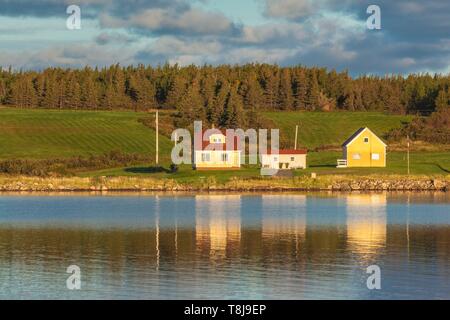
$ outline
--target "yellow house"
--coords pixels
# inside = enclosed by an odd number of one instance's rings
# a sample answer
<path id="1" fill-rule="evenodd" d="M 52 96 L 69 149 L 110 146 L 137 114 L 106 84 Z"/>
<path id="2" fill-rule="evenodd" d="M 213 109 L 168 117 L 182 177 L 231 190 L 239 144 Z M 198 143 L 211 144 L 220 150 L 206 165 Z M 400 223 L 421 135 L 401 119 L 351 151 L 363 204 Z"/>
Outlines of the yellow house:
<path id="1" fill-rule="evenodd" d="M 343 159 L 339 159 L 337 167 L 339 168 L 346 167 L 386 167 L 386 149 L 387 145 L 376 135 L 368 128 L 364 127 L 359 129 L 348 139 L 342 144 L 343 152 Z"/>
<path id="2" fill-rule="evenodd" d="M 199 146 L 194 146 L 193 163 L 194 169 L 201 170 L 214 169 L 218 170 L 225 169 L 239 169 L 241 164 L 241 152 L 238 148 L 238 137 L 234 136 L 234 144 L 231 140 L 228 145 L 227 138 L 225 133 L 217 129 L 204 130 L 202 134 L 202 140 Z"/>

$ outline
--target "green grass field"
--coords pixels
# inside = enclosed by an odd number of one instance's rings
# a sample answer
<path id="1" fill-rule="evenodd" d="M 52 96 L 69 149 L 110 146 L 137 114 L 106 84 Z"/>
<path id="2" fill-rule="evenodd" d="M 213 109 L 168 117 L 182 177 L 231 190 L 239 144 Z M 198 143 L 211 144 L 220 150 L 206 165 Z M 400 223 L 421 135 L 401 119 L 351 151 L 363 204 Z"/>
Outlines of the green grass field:
<path id="1" fill-rule="evenodd" d="M 299 124 L 298 145 L 312 149 L 323 146 L 339 146 L 352 134 L 361 127 L 368 127 L 382 138 L 391 129 L 401 126 L 403 122 L 409 122 L 412 118 L 409 116 L 388 115 L 374 112 L 268 112 L 264 114 L 275 122 L 276 126 L 280 128 L 280 141 L 287 143 L 287 147 L 293 147 L 295 138 L 295 126 Z"/>
<path id="2" fill-rule="evenodd" d="M 162 172 L 156 172 L 151 168 L 147 166 L 138 166 L 127 168 L 113 168 L 81 173 L 82 176 L 149 176 L 157 178 L 171 178 L 183 183 L 186 183 L 195 179 L 207 179 L 212 176 L 219 182 L 224 182 L 233 177 L 244 178 L 256 177 L 260 175 L 258 166 L 245 166 L 239 170 L 227 171 L 193 171 L 189 165 L 181 165 L 177 174 Z M 341 153 L 327 151 L 325 152 L 312 152 L 308 154 L 308 168 L 303 170 L 299 169 L 294 172 L 295 176 L 309 175 L 313 172 L 330 175 L 336 174 L 341 175 L 371 175 L 375 174 L 386 175 L 392 174 L 397 175 L 407 175 L 407 168 L 406 153 L 398 152 L 389 153 L 387 157 L 388 164 L 386 168 L 336 168 L 336 159 L 340 158 Z M 446 175 L 450 174 L 450 154 L 447 152 L 430 152 L 426 153 L 410 153 L 410 175 Z"/>
<path id="3" fill-rule="evenodd" d="M 155 132 L 139 122 L 138 118 L 149 117 L 149 113 L 42 110 L 30 110 L 6 108 L 0 108 L 0 159 L 40 159 L 102 154 L 112 150 L 119 150 L 123 152 L 145 154 L 153 157 L 155 152 Z M 282 137 L 288 144 L 293 143 L 296 123 L 300 125 L 299 138 L 299 145 L 312 149 L 322 146 L 338 146 L 359 127 L 368 126 L 376 133 L 382 136 L 392 128 L 400 126 L 404 121 L 409 121 L 411 117 L 386 115 L 379 113 L 344 112 L 325 113 L 316 112 L 272 112 L 267 114 L 280 128 Z M 171 177 L 185 183 L 195 179 L 207 179 L 214 176 L 217 181 L 226 181 L 233 177 L 245 178 L 259 176 L 259 169 L 255 166 L 248 166 L 236 171 L 193 171 L 189 165 L 182 165 L 177 173 L 157 172 L 151 168 L 151 162 L 128 168 L 111 168 L 89 172 L 78 172 L 83 176 L 151 176 L 157 178 Z M 378 174 L 406 174 L 406 154 L 402 152 L 388 152 L 388 168 L 359 168 L 335 169 L 336 159 L 341 157 L 341 153 L 334 150 L 308 153 L 308 169 L 295 171 L 296 175 L 309 174 L 315 172 L 322 174 L 351 174 L 355 175 Z M 411 174 L 448 175 L 450 171 L 450 153 L 445 151 L 438 152 L 411 152 Z M 160 135 L 160 157 L 162 165 L 167 168 L 170 163 L 171 142 L 167 137 Z"/>
<path id="4" fill-rule="evenodd" d="M 76 156 L 80 155 L 101 154 L 113 150 L 120 150 L 126 153 L 155 154 L 155 132 L 138 122 L 139 117 L 146 116 L 142 113 L 124 112 L 108 112 L 53 110 L 33 110 L 2 108 L 0 112 L 0 159 L 22 158 L 33 159 L 39 159 Z M 172 144 L 168 138 L 160 135 L 160 144 L 161 156 L 168 160 Z"/>

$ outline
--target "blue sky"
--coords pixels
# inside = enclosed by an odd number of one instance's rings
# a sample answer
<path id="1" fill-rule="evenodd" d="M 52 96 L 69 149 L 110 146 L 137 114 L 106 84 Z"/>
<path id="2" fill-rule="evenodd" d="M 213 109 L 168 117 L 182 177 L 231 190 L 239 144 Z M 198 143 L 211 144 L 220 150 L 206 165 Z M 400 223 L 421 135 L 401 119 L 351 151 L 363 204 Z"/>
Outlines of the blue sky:
<path id="1" fill-rule="evenodd" d="M 86 65 L 101 66 L 117 63 L 124 65 L 141 63 L 155 65 L 167 62 L 182 64 L 211 64 L 260 62 L 275 63 L 282 65 L 316 65 L 341 70 L 348 69 L 353 76 L 364 73 L 379 74 L 425 72 L 450 73 L 450 1 L 444 0 L 378 0 L 146 0 L 0 0 L 0 65 L 6 67 L 10 65 L 17 69 L 41 69 L 49 66 L 82 67 Z M 82 30 L 67 30 L 66 25 L 66 9 L 71 3 L 81 6 Z M 368 16 L 366 9 L 371 3 L 381 7 L 381 30 L 368 30 L 365 23 Z"/>

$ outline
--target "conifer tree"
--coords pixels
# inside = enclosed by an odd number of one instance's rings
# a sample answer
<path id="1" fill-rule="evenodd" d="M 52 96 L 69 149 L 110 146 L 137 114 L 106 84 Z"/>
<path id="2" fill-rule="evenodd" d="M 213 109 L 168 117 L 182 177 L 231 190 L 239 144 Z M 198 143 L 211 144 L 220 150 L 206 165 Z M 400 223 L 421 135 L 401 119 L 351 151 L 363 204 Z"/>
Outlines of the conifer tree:
<path id="1" fill-rule="evenodd" d="M 97 109 L 99 101 L 98 100 L 98 91 L 92 78 L 90 75 L 86 75 L 82 85 L 80 100 L 80 107 L 84 109 L 93 110 Z"/>
<path id="2" fill-rule="evenodd" d="M 313 69 L 310 73 L 309 78 L 308 89 L 307 93 L 306 106 L 307 110 L 315 110 L 318 108 L 320 91 L 316 73 Z"/>
<path id="3" fill-rule="evenodd" d="M 176 109 L 178 104 L 181 100 L 184 95 L 185 95 L 186 91 L 187 84 L 185 78 L 180 75 L 176 75 L 172 81 L 172 82 L 170 86 L 165 103 L 167 108 Z"/>
<path id="4" fill-rule="evenodd" d="M 278 105 L 280 109 L 285 110 L 289 110 L 293 109 L 294 103 L 293 95 L 292 90 L 292 83 L 291 79 L 290 70 L 286 68 L 281 72 L 278 96 Z"/>
<path id="5" fill-rule="evenodd" d="M 440 90 L 437 97 L 435 101 L 435 110 L 438 111 L 445 109 L 449 106 L 449 97 L 444 89 Z"/>
<path id="6" fill-rule="evenodd" d="M 306 109 L 307 99 L 307 79 L 305 75 L 305 73 L 303 69 L 299 69 L 296 73 L 295 71 L 294 80 L 294 89 L 295 109 L 300 110 L 304 110 Z"/>
<path id="7" fill-rule="evenodd" d="M 243 102 L 241 97 L 238 93 L 239 82 L 236 82 L 231 88 L 228 97 L 219 125 L 224 128 L 242 128 L 246 126 L 246 119 L 244 111 Z"/>

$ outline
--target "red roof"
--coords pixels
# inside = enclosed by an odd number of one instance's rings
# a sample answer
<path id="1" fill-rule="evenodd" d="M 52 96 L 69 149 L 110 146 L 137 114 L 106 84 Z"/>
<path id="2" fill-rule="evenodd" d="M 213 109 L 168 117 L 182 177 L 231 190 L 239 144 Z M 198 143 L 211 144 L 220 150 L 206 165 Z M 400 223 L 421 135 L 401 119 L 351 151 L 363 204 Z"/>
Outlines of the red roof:
<path id="1" fill-rule="evenodd" d="M 227 148 L 227 143 L 210 143 L 209 141 L 209 137 L 213 134 L 218 134 L 220 133 L 226 137 L 226 133 L 222 130 L 218 129 L 204 129 L 202 132 L 202 137 L 198 138 L 201 139 L 201 149 L 199 149 L 194 145 L 194 149 L 197 150 L 220 150 L 224 151 L 229 150 L 233 150 L 235 151 L 240 150 L 239 147 L 239 138 L 238 136 L 234 136 L 234 147 L 233 145 L 232 147 L 230 143 L 230 148 Z M 211 130 L 206 134 L 205 136 L 205 132 L 209 130 Z M 203 140 L 205 139 L 206 141 Z"/>
<path id="2" fill-rule="evenodd" d="M 280 149 L 279 151 L 278 149 L 278 154 L 289 155 L 292 154 L 307 154 L 307 149 L 296 149 L 298 150 L 292 149 Z M 267 154 L 277 154 L 275 151 L 276 150 L 267 150 Z"/>

